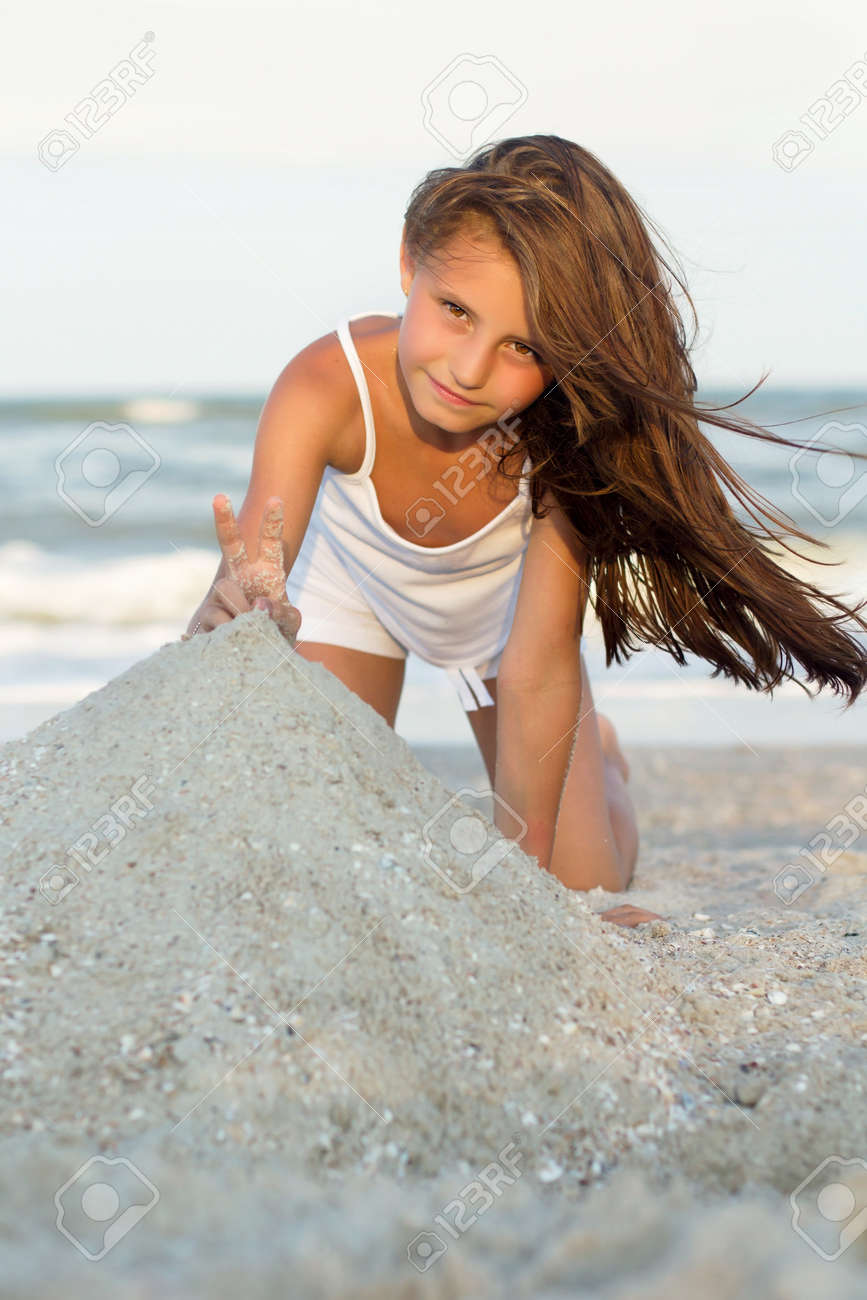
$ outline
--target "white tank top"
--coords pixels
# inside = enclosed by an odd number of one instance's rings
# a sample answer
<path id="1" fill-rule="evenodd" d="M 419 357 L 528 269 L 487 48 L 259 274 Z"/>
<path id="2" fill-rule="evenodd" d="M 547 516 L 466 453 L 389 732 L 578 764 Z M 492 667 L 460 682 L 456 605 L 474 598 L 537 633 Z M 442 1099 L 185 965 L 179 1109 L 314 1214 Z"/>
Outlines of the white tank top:
<path id="1" fill-rule="evenodd" d="M 387 631 L 420 658 L 447 671 L 467 712 L 494 702 L 476 670 L 503 650 L 511 627 L 532 517 L 529 479 L 522 477 L 516 497 L 493 519 L 469 537 L 446 546 L 424 546 L 402 537 L 383 519 L 371 474 L 376 454 L 376 437 L 367 380 L 349 329 L 349 322 L 369 314 L 395 315 L 396 312 L 363 313 L 341 320 L 336 331 L 354 376 L 361 401 L 366 439 L 365 455 L 358 471 L 348 474 L 327 466 L 308 527 L 323 530 L 353 580 L 360 584 L 366 600 Z M 426 507 L 434 518 L 442 509 L 432 485 L 432 499 L 422 498 L 415 518 L 424 522 Z M 525 476 L 531 466 L 528 458 L 524 464 Z"/>

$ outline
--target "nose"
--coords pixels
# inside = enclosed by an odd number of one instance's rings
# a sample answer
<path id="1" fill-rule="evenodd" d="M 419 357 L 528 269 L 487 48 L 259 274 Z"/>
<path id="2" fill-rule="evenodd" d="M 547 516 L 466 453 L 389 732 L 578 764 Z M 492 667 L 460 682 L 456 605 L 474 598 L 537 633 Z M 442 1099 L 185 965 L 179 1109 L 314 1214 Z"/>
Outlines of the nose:
<path id="1" fill-rule="evenodd" d="M 485 346 L 480 339 L 466 339 L 452 353 L 449 365 L 449 372 L 453 383 L 449 385 L 460 395 L 470 396 L 484 386 L 488 376 L 490 363 Z"/>

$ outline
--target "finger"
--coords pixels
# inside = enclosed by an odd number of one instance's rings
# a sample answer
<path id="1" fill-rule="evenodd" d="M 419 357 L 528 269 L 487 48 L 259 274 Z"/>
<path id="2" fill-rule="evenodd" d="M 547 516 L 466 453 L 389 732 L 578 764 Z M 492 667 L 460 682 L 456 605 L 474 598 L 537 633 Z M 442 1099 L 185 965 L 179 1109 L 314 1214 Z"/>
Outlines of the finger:
<path id="1" fill-rule="evenodd" d="M 301 622 L 301 616 L 299 611 L 284 601 L 282 605 L 278 610 L 277 603 L 264 597 L 257 597 L 253 609 L 266 611 L 274 623 L 285 638 L 294 642 Z"/>
<path id="2" fill-rule="evenodd" d="M 211 600 L 215 600 L 224 608 L 234 614 L 247 613 L 252 606 L 244 585 L 230 578 L 223 578 L 214 584 Z"/>
<path id="3" fill-rule="evenodd" d="M 272 496 L 266 501 L 260 525 L 258 559 L 266 564 L 271 569 L 284 576 L 283 530 L 283 502 L 278 496 Z"/>
<path id="4" fill-rule="evenodd" d="M 212 605 L 207 607 L 203 612 L 203 616 L 199 630 L 197 634 L 206 633 L 211 631 L 216 627 L 224 623 L 232 621 L 233 615 L 222 609 L 216 606 Z"/>
<path id="5" fill-rule="evenodd" d="M 213 592 L 209 600 L 209 604 L 213 602 L 230 612 L 233 616 L 247 612 L 252 607 L 242 586 L 232 579 L 221 579 L 214 585 Z"/>
<path id="6" fill-rule="evenodd" d="M 280 571 L 276 572 L 272 571 L 261 575 L 261 587 L 266 595 L 275 605 L 285 603 L 287 599 L 286 586 L 286 577 L 281 567 Z"/>
<path id="7" fill-rule="evenodd" d="M 228 497 L 224 494 L 219 494 L 213 498 L 212 506 L 214 514 L 217 539 L 230 575 L 237 580 L 240 574 L 241 567 L 249 562 L 244 541 L 240 534 L 236 520 Z"/>
<path id="8" fill-rule="evenodd" d="M 281 632 L 288 640 L 293 641 L 297 637 L 302 621 L 302 616 L 300 611 L 286 601 L 272 605 L 271 616 Z"/>

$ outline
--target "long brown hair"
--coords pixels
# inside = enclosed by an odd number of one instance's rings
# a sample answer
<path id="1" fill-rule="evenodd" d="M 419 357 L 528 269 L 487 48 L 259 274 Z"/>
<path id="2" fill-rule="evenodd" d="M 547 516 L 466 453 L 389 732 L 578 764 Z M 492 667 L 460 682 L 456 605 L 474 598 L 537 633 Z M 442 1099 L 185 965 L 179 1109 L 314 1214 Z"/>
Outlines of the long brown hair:
<path id="1" fill-rule="evenodd" d="M 655 249 L 646 226 L 657 229 L 609 170 L 589 151 L 554 134 L 503 139 L 478 151 L 464 166 L 434 169 L 414 188 L 405 212 L 405 246 L 414 260 L 432 262 L 458 232 L 493 235 L 517 262 L 526 294 L 529 323 L 557 380 L 516 419 L 517 435 L 500 457 L 498 471 L 515 480 L 505 463 L 530 457 L 532 514 L 541 517 L 546 488 L 563 509 L 588 556 L 586 577 L 604 638 L 607 666 L 652 642 L 685 665 L 685 649 L 715 665 L 715 672 L 770 694 L 783 679 L 795 679 L 793 659 L 802 664 L 808 680 L 855 700 L 867 681 L 867 651 L 842 625 L 850 620 L 867 631 L 861 615 L 867 599 L 851 609 L 843 599 L 789 573 L 775 562 L 762 539 L 782 540 L 761 522 L 763 517 L 802 540 L 828 546 L 800 529 L 738 475 L 699 428 L 698 421 L 791 447 L 808 446 L 770 432 L 746 419 L 720 415 L 739 403 L 701 407 L 692 399 L 697 386 L 681 317 L 662 268 L 672 276 L 698 320 L 684 280 Z M 721 488 L 724 484 L 758 524 L 755 528 L 737 519 Z"/>

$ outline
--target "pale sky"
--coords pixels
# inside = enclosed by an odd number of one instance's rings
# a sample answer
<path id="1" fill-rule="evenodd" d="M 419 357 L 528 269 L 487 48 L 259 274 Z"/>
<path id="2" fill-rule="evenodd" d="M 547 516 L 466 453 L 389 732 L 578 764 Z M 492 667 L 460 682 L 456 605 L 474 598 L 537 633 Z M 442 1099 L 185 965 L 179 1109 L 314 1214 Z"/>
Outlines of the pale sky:
<path id="1" fill-rule="evenodd" d="M 770 367 L 769 384 L 864 384 L 867 35 L 863 4 L 844 0 L 823 13 L 814 3 L 731 0 L 720 10 L 675 0 L 647 4 L 395 3 L 127 4 L 112 5 L 41 3 L 7 12 L 0 57 L 0 169 L 6 294 L 0 337 L 0 395 L 267 390 L 292 354 L 348 314 L 402 307 L 396 260 L 402 217 L 412 187 L 432 167 L 460 165 L 456 150 L 515 134 L 556 133 L 586 146 L 609 166 L 665 234 L 682 264 L 700 317 L 694 361 L 701 383 L 749 387 Z M 86 99 L 101 82 L 102 124 L 88 139 Z M 772 145 L 790 132 L 797 161 L 774 162 Z M 64 130 L 59 167 L 43 142 Z"/>

